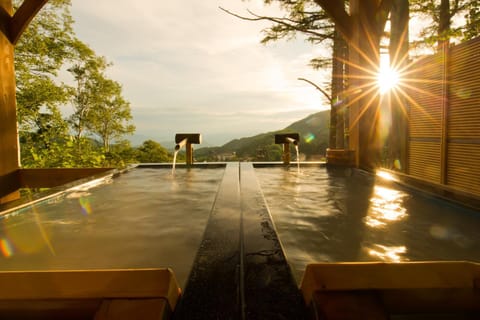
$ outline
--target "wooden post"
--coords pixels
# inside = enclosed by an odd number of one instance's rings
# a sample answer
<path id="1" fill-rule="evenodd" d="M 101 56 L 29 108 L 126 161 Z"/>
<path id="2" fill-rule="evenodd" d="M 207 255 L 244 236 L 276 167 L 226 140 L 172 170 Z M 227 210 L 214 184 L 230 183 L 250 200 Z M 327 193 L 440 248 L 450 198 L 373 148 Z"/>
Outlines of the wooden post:
<path id="1" fill-rule="evenodd" d="M 192 143 L 188 142 L 186 144 L 186 164 L 188 165 L 192 165 L 193 163 L 193 148 Z"/>
<path id="2" fill-rule="evenodd" d="M 379 99 L 375 80 L 379 65 L 379 43 L 393 0 L 350 0 L 348 13 L 343 1 L 315 0 L 333 19 L 336 27 L 347 41 L 349 46 L 349 89 L 347 93 L 349 104 L 349 128 L 344 130 L 349 134 L 348 140 L 349 152 L 355 152 L 355 166 L 372 171 L 378 164 L 380 152 L 380 140 L 378 136 L 379 118 Z"/>
<path id="3" fill-rule="evenodd" d="M 407 108 L 407 99 L 401 94 L 395 94 L 395 98 L 391 100 L 391 119 L 392 123 L 390 136 L 391 148 L 390 153 L 393 163 L 390 164 L 391 168 L 406 173 L 408 172 L 408 121 L 407 116 L 408 112 Z M 403 70 L 409 62 L 409 4 L 408 0 L 394 0 L 391 15 L 391 31 L 389 47 L 390 62 L 390 66 L 399 70 Z"/>
<path id="4" fill-rule="evenodd" d="M 288 142 L 287 142 L 283 144 L 283 154 L 282 159 L 283 157 L 283 162 L 285 165 L 289 165 L 290 163 L 290 146 Z"/>
<path id="5" fill-rule="evenodd" d="M 11 16 L 13 15 L 12 0 L 0 0 L 0 9 L 3 13 L 0 17 L 0 99 L 0 177 L 17 177 L 13 173 L 19 169 L 19 151 L 17 133 L 17 128 L 15 90 L 14 55 L 14 46 L 10 41 L 9 37 Z M 0 203 L 2 203 L 19 198 L 19 191 L 9 192 L 6 194 L 0 194 Z M 8 181 L 8 183 L 13 185 L 18 184 L 14 181 Z"/>
<path id="6" fill-rule="evenodd" d="M 443 57 L 442 87 L 442 97 L 441 120 L 441 143 L 440 174 L 440 183 L 445 185 L 449 182 L 447 181 L 448 159 L 448 121 L 449 99 L 449 68 L 450 52 L 448 39 L 442 42 L 441 53 Z"/>
<path id="7" fill-rule="evenodd" d="M 283 164 L 288 165 L 290 164 L 290 143 L 292 143 L 297 146 L 300 139 L 300 137 L 298 133 L 282 133 L 280 134 L 275 134 L 275 144 L 282 144 L 283 151 L 282 156 Z"/>
<path id="8" fill-rule="evenodd" d="M 350 93 L 352 103 L 349 110 L 350 128 L 349 148 L 356 151 L 355 160 L 355 166 L 372 171 L 378 164 L 380 149 L 378 132 L 379 126 L 379 97 L 375 85 L 375 75 L 378 71 L 379 61 L 379 42 L 380 38 L 379 31 L 380 26 L 377 18 L 379 1 L 350 0 L 350 13 L 353 25 L 351 39 L 349 43 L 350 82 L 351 86 Z"/>

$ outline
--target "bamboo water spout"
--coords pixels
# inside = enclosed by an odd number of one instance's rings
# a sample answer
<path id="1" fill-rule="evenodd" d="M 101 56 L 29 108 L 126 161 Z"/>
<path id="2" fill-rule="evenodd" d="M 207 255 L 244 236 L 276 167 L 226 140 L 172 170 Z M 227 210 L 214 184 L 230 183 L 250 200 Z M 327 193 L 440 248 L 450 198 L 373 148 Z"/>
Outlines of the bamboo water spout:
<path id="1" fill-rule="evenodd" d="M 183 147 L 185 146 L 186 152 L 186 164 L 188 165 L 192 165 L 193 163 L 193 148 L 192 144 L 200 144 L 201 142 L 201 134 L 197 133 L 177 133 L 175 136 L 175 144 L 176 142 L 175 151 L 177 152 Z"/>
<path id="2" fill-rule="evenodd" d="M 297 133 L 286 133 L 282 134 L 275 134 L 275 143 L 278 144 L 283 144 L 283 152 L 282 156 L 283 162 L 286 166 L 290 164 L 290 143 L 291 143 L 296 147 L 298 147 L 299 139 L 299 134 Z"/>

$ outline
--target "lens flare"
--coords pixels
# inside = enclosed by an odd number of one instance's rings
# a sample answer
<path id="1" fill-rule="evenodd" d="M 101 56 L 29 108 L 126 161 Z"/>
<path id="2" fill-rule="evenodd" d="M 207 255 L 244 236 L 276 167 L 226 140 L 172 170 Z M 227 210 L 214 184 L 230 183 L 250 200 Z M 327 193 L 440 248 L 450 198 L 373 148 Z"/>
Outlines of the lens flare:
<path id="1" fill-rule="evenodd" d="M 304 139 L 306 143 L 310 143 L 316 138 L 314 134 L 313 133 L 309 133 L 305 135 L 304 138 Z"/>
<path id="2" fill-rule="evenodd" d="M 89 198 L 87 197 L 80 197 L 79 200 L 78 200 L 81 207 L 82 213 L 85 215 L 90 215 L 92 212 L 91 204 Z"/>
<path id="3" fill-rule="evenodd" d="M 12 244 L 11 243 L 8 239 L 3 238 L 1 239 L 0 240 L 0 251 L 2 252 L 3 256 L 7 258 L 11 257 L 14 253 L 14 249 Z"/>
<path id="4" fill-rule="evenodd" d="M 395 159 L 393 164 L 395 169 L 399 170 L 403 170 L 402 169 L 401 161 L 399 159 Z"/>

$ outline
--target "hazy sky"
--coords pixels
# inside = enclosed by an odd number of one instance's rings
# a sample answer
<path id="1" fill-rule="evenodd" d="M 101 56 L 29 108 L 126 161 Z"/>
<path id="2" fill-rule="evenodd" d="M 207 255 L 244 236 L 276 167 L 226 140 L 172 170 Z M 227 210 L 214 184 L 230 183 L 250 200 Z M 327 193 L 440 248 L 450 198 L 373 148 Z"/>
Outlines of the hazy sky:
<path id="1" fill-rule="evenodd" d="M 109 76 L 123 85 L 125 98 L 130 101 L 137 135 L 162 142 L 173 140 L 176 132 L 201 132 L 206 145 L 220 145 L 234 138 L 279 129 L 312 113 L 328 108 L 325 100 L 314 87 L 296 78 L 304 77 L 323 85 L 326 80 L 327 71 L 314 71 L 308 65 L 310 58 L 317 57 L 322 48 L 305 43 L 301 38 L 287 42 L 283 41 L 264 46 L 259 43 L 262 37 L 261 30 L 269 24 L 265 22 L 247 22 L 231 16 L 220 10 L 219 6 L 245 15 L 247 8 L 257 13 L 269 15 L 282 14 L 278 8 L 263 5 L 263 1 L 219 0 L 181 0 L 169 1 L 147 0 L 73 0 L 72 11 L 77 36 L 115 65 L 109 69 Z"/>

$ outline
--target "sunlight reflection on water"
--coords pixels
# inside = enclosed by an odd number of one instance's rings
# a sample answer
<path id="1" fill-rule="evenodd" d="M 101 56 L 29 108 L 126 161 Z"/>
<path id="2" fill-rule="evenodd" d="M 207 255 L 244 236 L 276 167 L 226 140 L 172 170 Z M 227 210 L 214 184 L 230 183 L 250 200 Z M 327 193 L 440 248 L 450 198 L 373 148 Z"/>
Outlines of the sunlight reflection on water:
<path id="1" fill-rule="evenodd" d="M 353 170 L 328 170 L 324 168 L 302 168 L 300 173 L 282 168 L 263 168 L 255 170 L 287 256 L 298 282 L 307 263 L 318 262 L 363 261 L 382 261 L 395 262 L 417 260 L 469 260 L 480 261 L 480 213 L 431 197 L 404 188 L 394 182 Z"/>
<path id="2" fill-rule="evenodd" d="M 376 185 L 374 188 L 374 193 L 370 200 L 371 204 L 368 214 L 365 218 L 365 222 L 368 226 L 376 228 L 385 227 L 390 223 L 404 219 L 407 217 L 407 213 L 406 208 L 403 207 L 403 198 L 407 196 L 404 192 Z"/>

